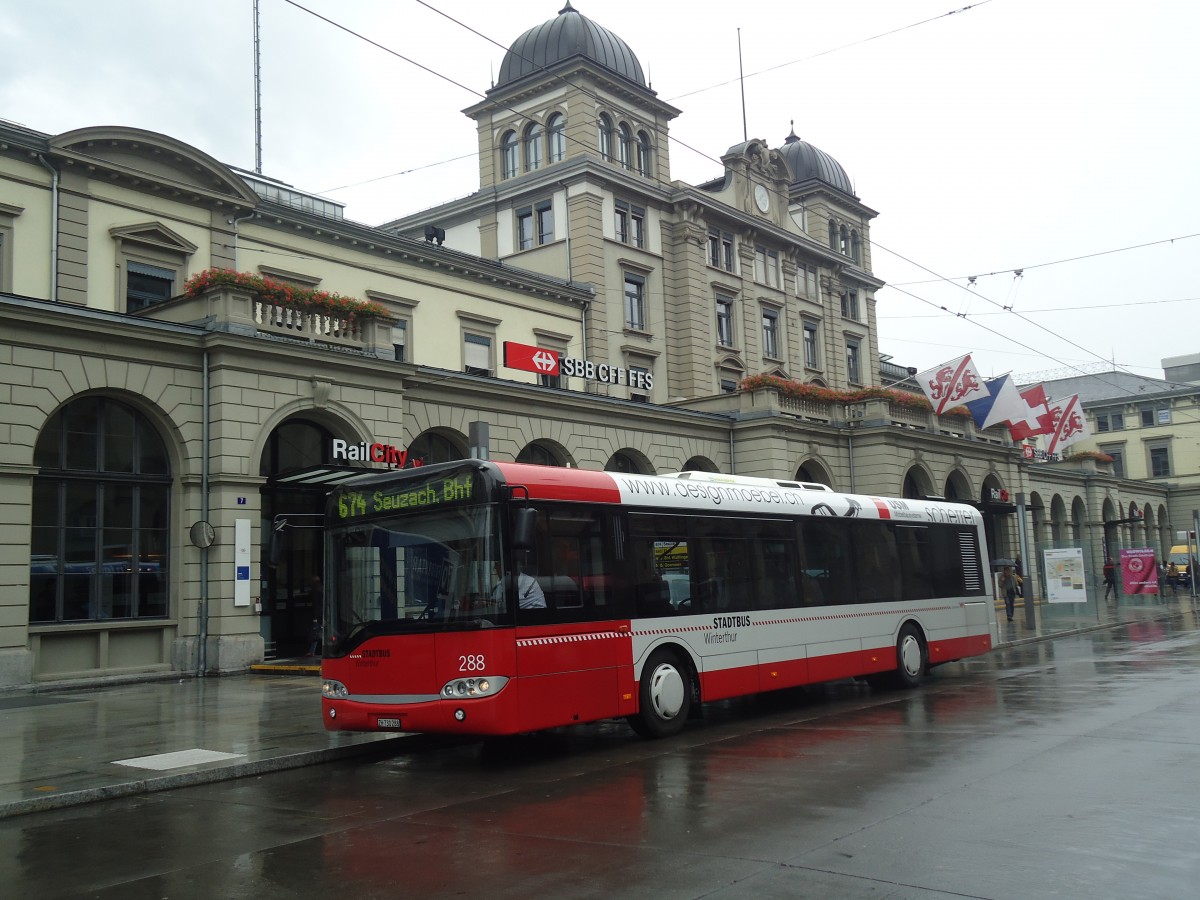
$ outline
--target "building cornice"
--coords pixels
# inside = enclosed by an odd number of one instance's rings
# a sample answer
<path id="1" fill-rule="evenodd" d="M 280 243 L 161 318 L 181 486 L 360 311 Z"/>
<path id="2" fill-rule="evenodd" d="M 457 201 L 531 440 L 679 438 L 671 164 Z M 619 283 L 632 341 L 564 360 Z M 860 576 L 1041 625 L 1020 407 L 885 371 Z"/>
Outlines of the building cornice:
<path id="1" fill-rule="evenodd" d="M 255 222 L 265 227 L 294 233 L 376 256 L 381 259 L 400 260 L 431 270 L 437 270 L 576 305 L 586 305 L 594 297 L 591 288 L 514 267 L 508 263 L 475 256 L 422 240 L 407 237 L 344 219 L 333 219 L 297 210 L 289 206 L 263 201 L 255 215 Z"/>

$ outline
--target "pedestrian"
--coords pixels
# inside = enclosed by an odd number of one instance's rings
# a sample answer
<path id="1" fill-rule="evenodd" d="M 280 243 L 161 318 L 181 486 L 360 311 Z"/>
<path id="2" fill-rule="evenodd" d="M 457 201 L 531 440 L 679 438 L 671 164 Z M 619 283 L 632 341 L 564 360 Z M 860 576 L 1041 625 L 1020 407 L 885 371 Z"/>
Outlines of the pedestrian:
<path id="1" fill-rule="evenodd" d="M 317 656 L 320 645 L 321 637 L 321 630 L 319 618 L 313 618 L 309 630 L 309 647 L 307 655 L 309 657 Z"/>
<path id="2" fill-rule="evenodd" d="M 1105 587 L 1105 599 L 1108 600 L 1110 592 L 1112 593 L 1114 600 L 1117 596 L 1115 577 L 1115 564 L 1110 556 L 1106 556 L 1103 568 L 1103 575 Z"/>
<path id="3" fill-rule="evenodd" d="M 310 578 L 309 598 L 314 614 L 308 633 L 309 644 L 307 656 L 312 657 L 320 655 L 320 649 L 322 634 L 320 619 L 323 614 L 323 585 L 320 575 L 314 573 Z"/>
<path id="4" fill-rule="evenodd" d="M 1173 594 L 1177 594 L 1178 585 L 1180 580 L 1179 572 L 1177 564 L 1172 560 L 1167 567 L 1167 581 L 1171 584 Z"/>
<path id="5" fill-rule="evenodd" d="M 1023 585 L 1023 581 L 1024 577 L 1022 559 L 1020 552 L 1015 555 L 1015 563 L 1014 568 L 1017 584 L 1017 593 L 1018 597 L 1024 598 Z"/>
<path id="6" fill-rule="evenodd" d="M 1012 565 L 1005 565 L 1002 570 L 999 587 L 1004 596 L 1007 621 L 1012 623 L 1014 614 L 1015 602 L 1017 594 L 1017 576 Z"/>

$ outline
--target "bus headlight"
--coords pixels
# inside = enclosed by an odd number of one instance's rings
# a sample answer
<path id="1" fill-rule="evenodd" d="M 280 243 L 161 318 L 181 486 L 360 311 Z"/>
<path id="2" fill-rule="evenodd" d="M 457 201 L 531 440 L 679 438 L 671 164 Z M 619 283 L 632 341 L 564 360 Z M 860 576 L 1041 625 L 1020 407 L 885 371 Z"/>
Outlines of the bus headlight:
<path id="1" fill-rule="evenodd" d="M 322 694 L 324 698 L 331 699 L 343 699 L 349 697 L 349 692 L 345 685 L 337 681 L 328 679 L 323 681 L 322 686 Z"/>
<path id="2" fill-rule="evenodd" d="M 445 698 L 476 698 L 496 694 L 506 685 L 508 679 L 503 676 L 481 676 L 477 677 L 455 679 L 442 687 L 441 694 Z"/>

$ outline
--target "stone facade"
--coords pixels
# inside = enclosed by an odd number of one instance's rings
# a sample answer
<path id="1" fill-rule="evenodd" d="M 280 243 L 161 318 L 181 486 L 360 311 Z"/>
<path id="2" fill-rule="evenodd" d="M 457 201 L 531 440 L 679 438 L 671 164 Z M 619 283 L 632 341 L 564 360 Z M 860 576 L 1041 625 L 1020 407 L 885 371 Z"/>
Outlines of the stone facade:
<path id="1" fill-rule="evenodd" d="M 571 87 L 535 75 L 501 86 L 468 112 L 478 123 L 482 193 L 377 229 L 345 221 L 338 205 L 261 177 L 238 172 L 171 137 L 109 126 L 52 136 L 0 122 L 0 329 L 0 688 L 67 679 L 245 669 L 283 638 L 265 620 L 293 629 L 305 596 L 289 584 L 286 599 L 264 556 L 274 514 L 320 504 L 320 481 L 303 481 L 308 467 L 330 472 L 330 441 L 377 443 L 450 458 L 469 455 L 473 423 L 487 424 L 491 457 L 663 474 L 688 467 L 778 479 L 815 481 L 858 494 L 954 497 L 983 509 L 993 556 L 1013 556 L 1022 546 L 1016 511 L 1024 507 L 1026 552 L 1054 544 L 1080 545 L 1096 570 L 1106 549 L 1172 544 L 1171 484 L 1118 477 L 1094 463 L 1029 464 L 1002 432 L 884 398 L 798 400 L 775 388 L 735 390 L 747 375 L 770 374 L 838 389 L 878 386 L 880 365 L 869 244 L 870 210 L 853 193 L 836 163 L 791 136 L 781 149 L 756 140 L 736 145 L 724 156 L 725 177 L 701 186 L 672 182 L 666 133 L 678 110 L 593 59 L 556 61 Z M 64 410 L 97 396 L 143 418 L 166 449 L 169 489 L 166 559 L 167 615 L 31 620 L 33 571 L 64 564 L 36 550 L 40 528 L 65 529 L 35 499 L 47 478 L 68 482 L 80 472 L 48 472 L 35 463 L 35 447 Z M 382 304 L 384 315 L 355 321 L 272 305 L 246 289 L 223 287 L 183 297 L 187 277 L 223 267 Z M 564 375 L 557 384 L 505 363 L 504 342 L 550 348 L 559 354 L 653 374 L 653 388 Z M 564 157 L 505 176 L 502 142 L 557 113 L 566 117 Z M 597 147 L 600 116 L 607 115 L 617 141 L 624 123 L 646 152 Z M 523 215 L 552 210 L 555 226 L 521 249 Z M 238 573 L 238 522 L 249 522 L 249 568 Z M 212 547 L 194 546 L 190 528 L 204 518 L 216 529 Z M 825 167 L 800 177 L 788 167 L 805 152 Z M 642 320 L 629 322 L 629 285 L 641 285 Z M 424 240 L 427 223 L 446 229 L 445 247 Z M 815 327 L 814 358 L 806 358 L 805 325 Z M 729 322 L 718 322 L 717 299 L 731 302 Z M 310 442 L 301 453 L 284 439 L 295 433 Z M 766 320 L 775 314 L 774 353 Z"/>

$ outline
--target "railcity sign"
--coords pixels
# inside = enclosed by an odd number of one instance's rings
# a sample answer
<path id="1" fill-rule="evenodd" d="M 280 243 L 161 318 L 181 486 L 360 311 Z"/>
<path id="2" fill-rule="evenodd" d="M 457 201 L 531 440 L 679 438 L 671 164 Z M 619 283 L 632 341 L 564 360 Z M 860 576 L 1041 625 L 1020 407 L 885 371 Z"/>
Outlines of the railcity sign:
<path id="1" fill-rule="evenodd" d="M 382 463 L 404 469 L 407 465 L 420 466 L 422 461 L 418 459 L 409 459 L 408 451 L 388 444 L 362 442 L 355 444 L 336 438 L 332 442 L 332 460 Z"/>

